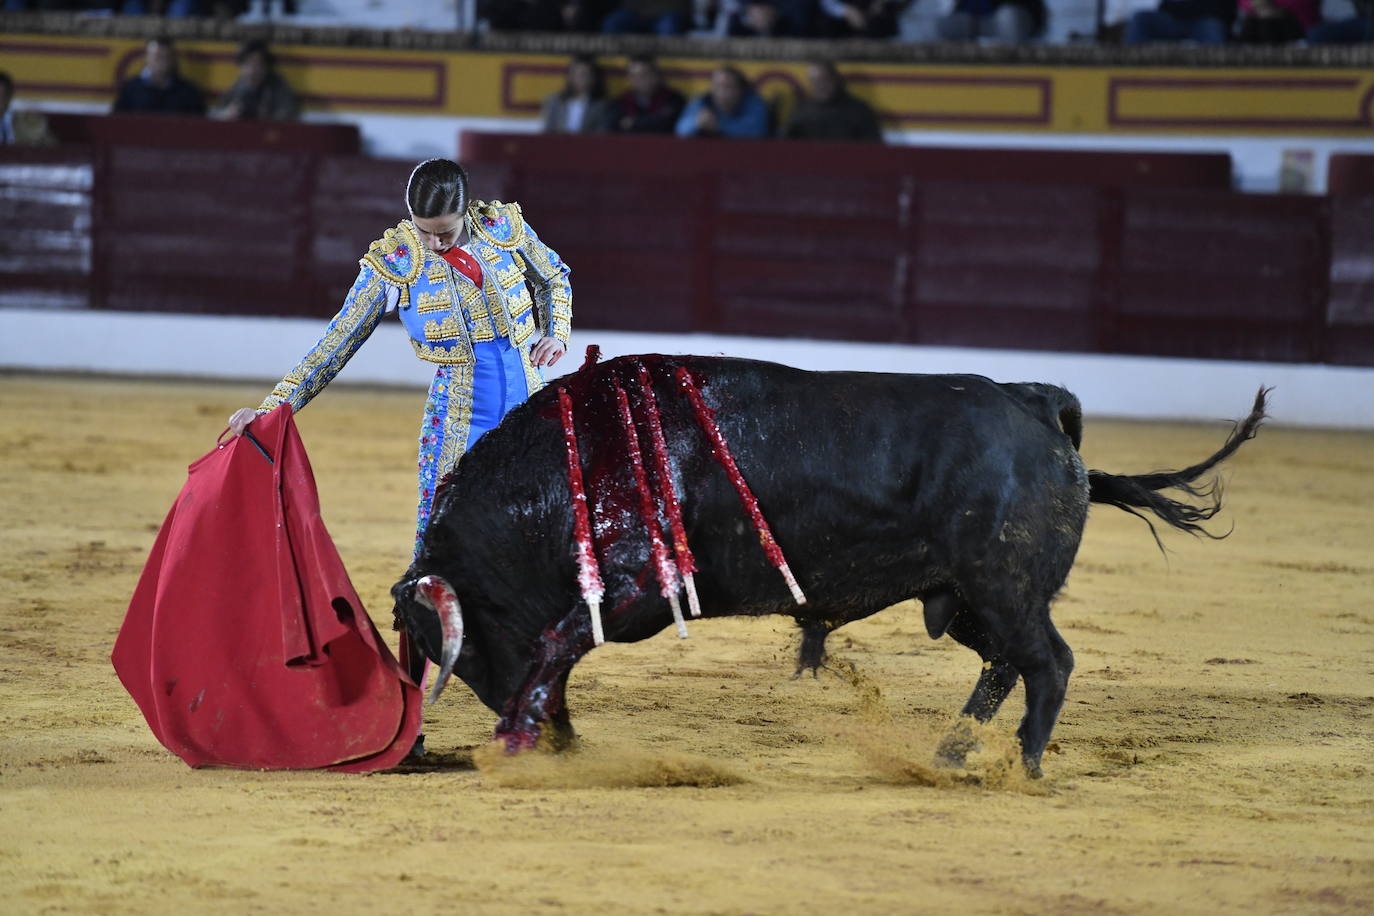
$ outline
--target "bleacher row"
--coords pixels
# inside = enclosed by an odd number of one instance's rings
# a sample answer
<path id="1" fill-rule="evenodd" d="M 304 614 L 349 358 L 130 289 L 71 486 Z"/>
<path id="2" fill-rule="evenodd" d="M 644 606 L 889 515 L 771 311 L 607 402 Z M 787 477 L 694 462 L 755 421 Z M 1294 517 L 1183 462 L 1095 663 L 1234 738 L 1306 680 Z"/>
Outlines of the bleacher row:
<path id="1" fill-rule="evenodd" d="M 1073 152 L 792 144 L 692 142 L 660 137 L 563 137 L 476 133 L 463 136 L 460 155 L 472 173 L 475 197 L 519 200 L 539 233 L 572 265 L 577 323 L 583 328 L 719 333 L 1374 366 L 1374 156 L 1332 156 L 1327 196 L 1233 193 L 1229 156 L 1209 153 Z M 154 131 L 143 117 L 53 116 L 58 148 L 0 150 L 0 218 L 14 230 L 0 236 L 0 306 L 328 317 L 340 304 L 367 243 L 404 216 L 401 192 L 412 162 L 361 157 L 354 127 L 188 121 L 175 132 Z"/>

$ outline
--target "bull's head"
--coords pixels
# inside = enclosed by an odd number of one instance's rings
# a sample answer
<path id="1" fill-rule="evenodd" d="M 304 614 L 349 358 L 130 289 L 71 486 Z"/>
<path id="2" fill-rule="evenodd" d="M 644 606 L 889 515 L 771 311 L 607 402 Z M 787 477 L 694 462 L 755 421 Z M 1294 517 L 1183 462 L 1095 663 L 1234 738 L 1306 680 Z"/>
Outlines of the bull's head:
<path id="1" fill-rule="evenodd" d="M 431 703 L 437 700 L 452 674 L 457 674 L 490 709 L 500 713 L 513 694 L 529 664 L 528 651 L 519 651 L 520 641 L 502 631 L 494 620 L 479 607 L 465 618 L 459 598 L 449 581 L 437 574 L 416 575 L 414 570 L 392 588 L 396 617 L 404 626 L 415 647 L 439 667 L 428 698 Z"/>

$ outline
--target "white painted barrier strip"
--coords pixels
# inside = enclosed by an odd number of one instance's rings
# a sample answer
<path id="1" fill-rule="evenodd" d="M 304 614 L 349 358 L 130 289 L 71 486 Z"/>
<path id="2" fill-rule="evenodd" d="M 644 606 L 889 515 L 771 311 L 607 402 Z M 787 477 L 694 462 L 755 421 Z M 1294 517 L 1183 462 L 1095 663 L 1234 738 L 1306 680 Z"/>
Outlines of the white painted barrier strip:
<path id="1" fill-rule="evenodd" d="M 982 374 L 1001 381 L 1041 381 L 1062 385 L 1078 395 L 1088 415 L 1193 420 L 1211 420 L 1242 416 L 1260 385 L 1273 386 L 1272 415 L 1278 425 L 1374 429 L 1374 368 L 1035 352 L 708 335 L 657 334 L 587 330 L 574 332 L 570 352 L 557 367 L 558 375 L 578 368 L 587 343 L 600 344 L 605 358 L 634 353 L 689 353 L 766 359 L 806 369 Z M 328 319 L 260 318 L 109 312 L 0 309 L 0 368 L 176 376 L 260 381 L 266 391 L 316 342 Z M 340 374 L 338 382 L 427 386 L 433 369 L 415 358 L 401 327 L 388 321 Z"/>

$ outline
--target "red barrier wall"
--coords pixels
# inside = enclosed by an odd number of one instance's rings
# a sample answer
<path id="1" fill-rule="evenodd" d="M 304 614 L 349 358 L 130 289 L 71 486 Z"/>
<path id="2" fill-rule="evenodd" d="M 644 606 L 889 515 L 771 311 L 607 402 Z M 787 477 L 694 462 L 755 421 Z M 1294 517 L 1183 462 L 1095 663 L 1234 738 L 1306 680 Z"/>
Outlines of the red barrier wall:
<path id="1" fill-rule="evenodd" d="M 1327 317 L 1334 249 L 1352 263 L 1354 249 L 1374 242 L 1357 200 L 1343 202 L 1336 222 L 1327 198 L 1232 193 L 1228 156 L 1209 154 L 969 150 L 644 138 L 466 135 L 462 139 L 463 161 L 491 169 L 503 199 L 519 199 L 537 228 L 574 267 L 579 325 L 1076 351 L 1291 361 L 1374 362 L 1374 350 L 1360 337 L 1374 326 L 1374 283 L 1337 279 L 1342 326 Z"/>
<path id="2" fill-rule="evenodd" d="M 729 333 L 1035 349 L 1374 365 L 1374 196 L 1317 197 L 1233 194 L 1225 156 L 1203 155 L 904 149 L 822 144 L 476 135 L 463 142 L 475 197 L 520 200 L 535 229 L 571 263 L 579 327 Z M 413 163 L 331 154 L 320 148 L 236 148 L 231 138 L 215 146 L 114 142 L 104 126 L 90 133 L 96 145 L 0 152 L 0 219 L 17 230 L 0 235 L 0 305 L 327 316 L 339 307 L 367 243 L 405 215 L 400 190 Z"/>

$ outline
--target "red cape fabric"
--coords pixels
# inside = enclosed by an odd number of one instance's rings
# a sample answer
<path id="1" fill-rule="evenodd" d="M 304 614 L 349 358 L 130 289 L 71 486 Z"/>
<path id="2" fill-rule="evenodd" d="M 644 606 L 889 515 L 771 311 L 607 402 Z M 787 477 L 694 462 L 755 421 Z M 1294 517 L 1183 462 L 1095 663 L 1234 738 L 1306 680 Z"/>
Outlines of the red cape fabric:
<path id="1" fill-rule="evenodd" d="M 111 661 L 161 743 L 190 765 L 270 769 L 331 768 L 359 773 L 394 766 L 408 753 L 421 727 L 421 694 L 396 661 L 363 608 L 321 518 L 313 475 L 288 404 L 253 422 L 250 430 L 272 459 L 271 463 L 247 437 L 237 437 L 191 464 L 186 483 L 159 532 L 115 644 Z"/>

